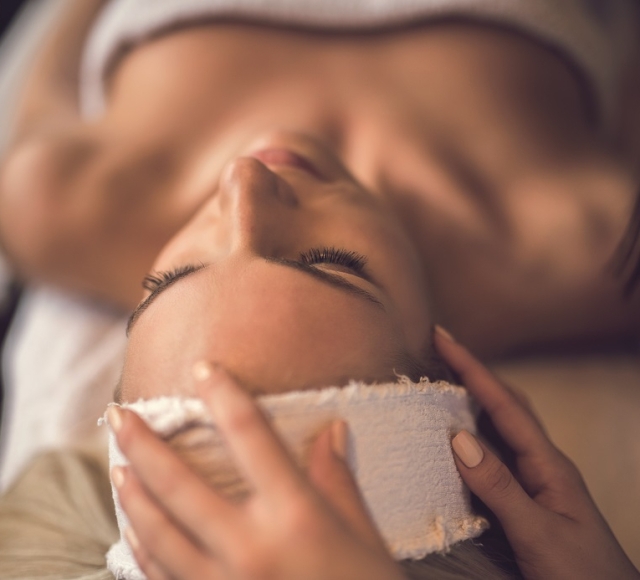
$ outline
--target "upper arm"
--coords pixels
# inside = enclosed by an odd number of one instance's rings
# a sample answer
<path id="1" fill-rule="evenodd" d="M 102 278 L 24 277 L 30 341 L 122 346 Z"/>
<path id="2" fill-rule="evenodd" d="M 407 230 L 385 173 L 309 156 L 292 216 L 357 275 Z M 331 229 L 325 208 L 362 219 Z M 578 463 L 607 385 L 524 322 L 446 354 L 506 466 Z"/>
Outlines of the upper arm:
<path id="1" fill-rule="evenodd" d="M 17 271 L 23 275 L 37 277 L 56 264 L 52 254 L 56 231 L 69 225 L 65 216 L 68 212 L 73 183 L 82 172 L 92 154 L 91 142 L 75 135 L 70 131 L 60 134 L 46 134 L 33 135 L 16 144 L 7 152 L 0 168 L 0 236 L 4 250 Z"/>

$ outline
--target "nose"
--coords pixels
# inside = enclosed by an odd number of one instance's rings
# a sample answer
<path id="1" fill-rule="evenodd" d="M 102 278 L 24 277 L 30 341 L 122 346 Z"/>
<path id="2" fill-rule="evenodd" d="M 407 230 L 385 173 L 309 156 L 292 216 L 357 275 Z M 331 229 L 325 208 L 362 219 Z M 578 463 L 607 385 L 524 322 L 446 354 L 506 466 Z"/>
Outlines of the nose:
<path id="1" fill-rule="evenodd" d="M 226 218 L 229 222 L 233 241 L 232 245 L 237 249 L 246 249 L 259 253 L 270 252 L 278 243 L 279 237 L 288 230 L 299 206 L 299 201 L 292 187 L 260 161 L 250 157 L 242 157 L 235 160 L 229 165 L 221 182 L 220 199 L 222 212 L 227 214 Z"/>

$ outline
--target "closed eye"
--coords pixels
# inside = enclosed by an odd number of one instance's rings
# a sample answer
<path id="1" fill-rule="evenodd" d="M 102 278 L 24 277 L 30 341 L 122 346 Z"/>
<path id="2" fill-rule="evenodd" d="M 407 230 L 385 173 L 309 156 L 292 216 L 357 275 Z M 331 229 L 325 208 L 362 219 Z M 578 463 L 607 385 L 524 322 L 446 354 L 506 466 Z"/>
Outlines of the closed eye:
<path id="1" fill-rule="evenodd" d="M 372 294 L 354 285 L 340 277 L 313 267 L 317 264 L 337 264 L 349 269 L 355 275 L 368 281 L 378 287 L 377 283 L 373 281 L 365 269 L 366 258 L 356 253 L 331 247 L 311 250 L 301 253 L 298 260 L 269 257 L 263 259 L 269 262 L 289 267 L 306 273 L 332 286 L 343 289 L 352 294 L 357 295 L 385 310 L 384 305 Z M 161 293 L 178 281 L 205 268 L 206 264 L 201 263 L 198 265 L 190 264 L 182 266 L 170 271 L 155 272 L 144 278 L 143 286 L 152 293 L 141 303 L 135 309 L 128 322 L 127 329 L 127 335 L 139 317 L 157 297 Z"/>
<path id="2" fill-rule="evenodd" d="M 366 280 L 371 281 L 371 277 L 368 273 L 366 267 L 367 261 L 366 257 L 353 251 L 332 247 L 324 247 L 322 248 L 313 248 L 301 253 L 299 257 L 299 261 L 302 265 L 309 266 L 319 264 L 329 264 L 340 265 Z"/>

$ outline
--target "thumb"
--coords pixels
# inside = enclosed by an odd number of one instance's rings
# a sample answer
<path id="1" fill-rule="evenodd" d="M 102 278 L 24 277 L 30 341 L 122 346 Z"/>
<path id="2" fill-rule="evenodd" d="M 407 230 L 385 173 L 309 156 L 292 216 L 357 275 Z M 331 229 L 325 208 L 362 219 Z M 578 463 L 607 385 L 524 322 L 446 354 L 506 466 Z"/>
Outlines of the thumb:
<path id="1" fill-rule="evenodd" d="M 385 545 L 370 516 L 356 482 L 350 471 L 346 462 L 347 426 L 343 421 L 334 421 L 331 426 L 321 433 L 312 446 L 308 471 L 309 478 L 314 486 L 326 500 L 346 522 L 355 533 L 365 542 L 376 549 L 386 549 Z"/>
<path id="2" fill-rule="evenodd" d="M 455 462 L 462 478 L 471 491 L 482 500 L 496 516 L 505 530 L 510 542 L 526 540 L 528 535 L 536 530 L 535 522 L 539 522 L 542 515 L 542 509 L 527 494 L 504 463 L 480 441 L 466 430 L 462 430 L 452 440 Z"/>

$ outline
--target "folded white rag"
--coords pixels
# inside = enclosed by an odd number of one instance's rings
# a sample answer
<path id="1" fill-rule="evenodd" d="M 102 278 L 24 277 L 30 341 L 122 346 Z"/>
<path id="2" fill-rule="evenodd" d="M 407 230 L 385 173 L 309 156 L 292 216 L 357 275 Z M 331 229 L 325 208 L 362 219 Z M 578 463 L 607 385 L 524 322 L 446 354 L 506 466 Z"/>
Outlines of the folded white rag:
<path id="1" fill-rule="evenodd" d="M 450 444 L 451 437 L 463 428 L 474 432 L 474 422 L 466 389 L 443 382 L 431 383 L 424 379 L 418 384 L 401 377 L 398 383 L 371 385 L 353 382 L 346 386 L 265 396 L 259 399 L 259 403 L 297 461 L 305 466 L 307 449 L 319 432 L 335 419 L 346 420 L 349 434 L 347 460 L 374 520 L 395 559 L 421 559 L 430 553 L 447 551 L 452 544 L 476 537 L 487 528 L 487 520 L 472 513 L 468 492 L 455 467 Z M 241 497 L 249 492 L 201 400 L 163 397 L 122 405 L 138 413 L 154 430 L 166 438 L 186 425 L 203 425 L 212 427 L 212 438 L 205 455 L 211 462 L 211 485 L 226 497 Z M 107 557 L 108 568 L 117 579 L 144 580 L 145 576 L 138 567 L 123 534 L 128 524 L 114 489 L 114 498 L 121 539 L 110 548 Z M 125 465 L 127 461 L 110 433 L 110 466 Z"/>

